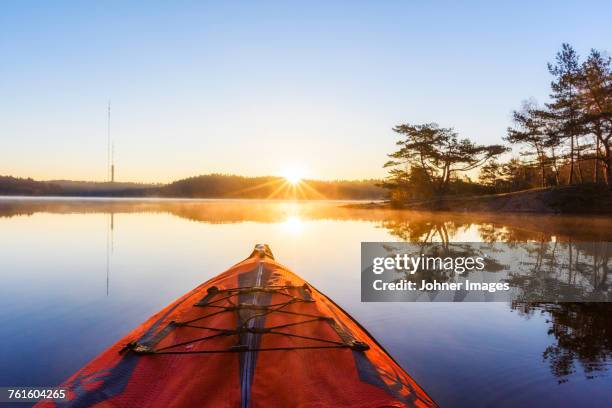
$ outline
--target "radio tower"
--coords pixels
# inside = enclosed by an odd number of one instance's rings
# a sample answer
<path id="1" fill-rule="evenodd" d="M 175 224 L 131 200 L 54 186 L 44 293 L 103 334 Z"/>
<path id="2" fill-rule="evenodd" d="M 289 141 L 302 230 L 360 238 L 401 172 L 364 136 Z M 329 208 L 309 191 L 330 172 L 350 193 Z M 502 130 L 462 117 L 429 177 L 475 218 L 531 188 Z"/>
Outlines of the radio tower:
<path id="1" fill-rule="evenodd" d="M 109 99 L 108 103 L 107 112 L 107 181 L 111 181 L 112 176 L 111 175 L 111 141 L 110 130 L 111 108 L 111 103 Z"/>
<path id="2" fill-rule="evenodd" d="M 115 181 L 114 172 L 115 168 L 114 163 L 114 141 L 111 141 L 110 127 L 111 123 L 111 104 L 109 99 L 107 111 L 107 180 L 112 183 Z"/>
<path id="3" fill-rule="evenodd" d="M 115 174 L 114 155 L 114 141 L 112 141 L 111 152 L 111 183 L 114 183 L 115 181 Z"/>

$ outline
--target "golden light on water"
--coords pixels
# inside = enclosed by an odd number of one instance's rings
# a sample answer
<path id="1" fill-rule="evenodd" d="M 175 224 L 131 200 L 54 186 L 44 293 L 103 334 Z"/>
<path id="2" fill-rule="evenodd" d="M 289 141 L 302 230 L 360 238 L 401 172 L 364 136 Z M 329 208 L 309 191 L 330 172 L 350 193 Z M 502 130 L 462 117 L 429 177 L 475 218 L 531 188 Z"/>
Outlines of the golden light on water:
<path id="1" fill-rule="evenodd" d="M 292 234 L 298 234 L 302 232 L 304 228 L 304 224 L 302 220 L 298 216 L 294 215 L 289 215 L 286 219 L 281 225 L 284 230 Z"/>

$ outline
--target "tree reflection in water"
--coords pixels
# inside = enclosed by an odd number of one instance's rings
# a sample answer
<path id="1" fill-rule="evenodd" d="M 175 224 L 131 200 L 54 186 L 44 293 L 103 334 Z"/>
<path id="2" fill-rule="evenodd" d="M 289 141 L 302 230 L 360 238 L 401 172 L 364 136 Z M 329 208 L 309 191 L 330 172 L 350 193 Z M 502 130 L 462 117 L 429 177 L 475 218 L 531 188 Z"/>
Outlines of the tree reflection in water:
<path id="1" fill-rule="evenodd" d="M 548 304 L 522 303 L 513 303 L 512 308 L 518 311 L 527 318 L 538 312 L 549 315 L 547 321 L 549 325 L 548 334 L 554 337 L 555 342 L 547 347 L 543 353 L 543 359 L 548 362 L 551 371 L 559 380 L 559 384 L 568 381 L 567 377 L 577 372 L 578 363 L 588 380 L 606 374 L 612 359 L 612 325 L 609 320 L 612 312 L 611 303 L 570 303 Z"/>
<path id="2" fill-rule="evenodd" d="M 582 237 L 579 232 L 573 236 L 537 230 L 537 226 L 516 226 L 492 222 L 474 223 L 469 219 L 417 219 L 383 221 L 382 225 L 391 234 L 405 241 L 416 242 L 451 242 L 458 232 L 475 226 L 480 240 L 488 243 L 503 242 L 526 251 L 530 255 L 519 264 L 513 265 L 517 272 L 511 274 L 510 282 L 521 289 L 522 296 L 511 303 L 511 309 L 519 312 L 522 317 L 529 318 L 538 313 L 546 316 L 552 342 L 542 353 L 543 361 L 547 362 L 551 372 L 561 384 L 570 380 L 571 376 L 582 372 L 585 378 L 591 379 L 608 374 L 612 359 L 612 303 L 579 303 L 569 302 L 549 303 L 536 303 L 527 301 L 537 296 L 552 296 L 556 295 L 589 297 L 583 286 L 577 285 L 580 281 L 587 282 L 593 293 L 609 293 L 611 278 L 611 242 L 590 243 L 581 241 L 595 238 L 587 234 Z"/>

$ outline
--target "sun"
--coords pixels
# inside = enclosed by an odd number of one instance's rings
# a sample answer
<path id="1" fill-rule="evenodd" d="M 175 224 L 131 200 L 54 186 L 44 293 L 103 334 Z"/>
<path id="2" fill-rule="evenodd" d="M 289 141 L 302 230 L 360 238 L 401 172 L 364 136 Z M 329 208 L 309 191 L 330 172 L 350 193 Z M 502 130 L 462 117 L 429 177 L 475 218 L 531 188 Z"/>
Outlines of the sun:
<path id="1" fill-rule="evenodd" d="M 289 168 L 291 169 L 286 169 L 283 173 L 283 178 L 290 184 L 295 185 L 299 184 L 302 180 L 302 178 L 303 174 L 301 170 L 296 168 Z"/>

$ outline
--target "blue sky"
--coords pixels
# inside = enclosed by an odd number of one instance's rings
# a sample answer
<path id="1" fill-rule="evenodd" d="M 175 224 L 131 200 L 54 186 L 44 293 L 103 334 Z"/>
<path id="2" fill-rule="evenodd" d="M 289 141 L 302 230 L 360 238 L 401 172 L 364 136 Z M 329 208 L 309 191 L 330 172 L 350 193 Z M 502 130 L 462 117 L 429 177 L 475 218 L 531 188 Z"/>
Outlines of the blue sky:
<path id="1" fill-rule="evenodd" d="M 571 42 L 582 56 L 592 47 L 612 52 L 611 2 L 404 2 L 129 2 L 3 2 L 0 20 L 0 173 L 44 179 L 62 178 L 103 180 L 106 174 L 106 102 L 112 99 L 112 132 L 115 142 L 118 180 L 167 181 L 191 175 L 218 172 L 252 175 L 279 174 L 291 167 L 301 168 L 307 177 L 328 179 L 382 177 L 385 154 L 394 149 L 395 136 L 390 128 L 402 122 L 417 123 L 435 121 L 481 143 L 499 143 L 510 123 L 511 110 L 530 97 L 545 101 L 550 79 L 546 68 L 563 42 Z"/>

